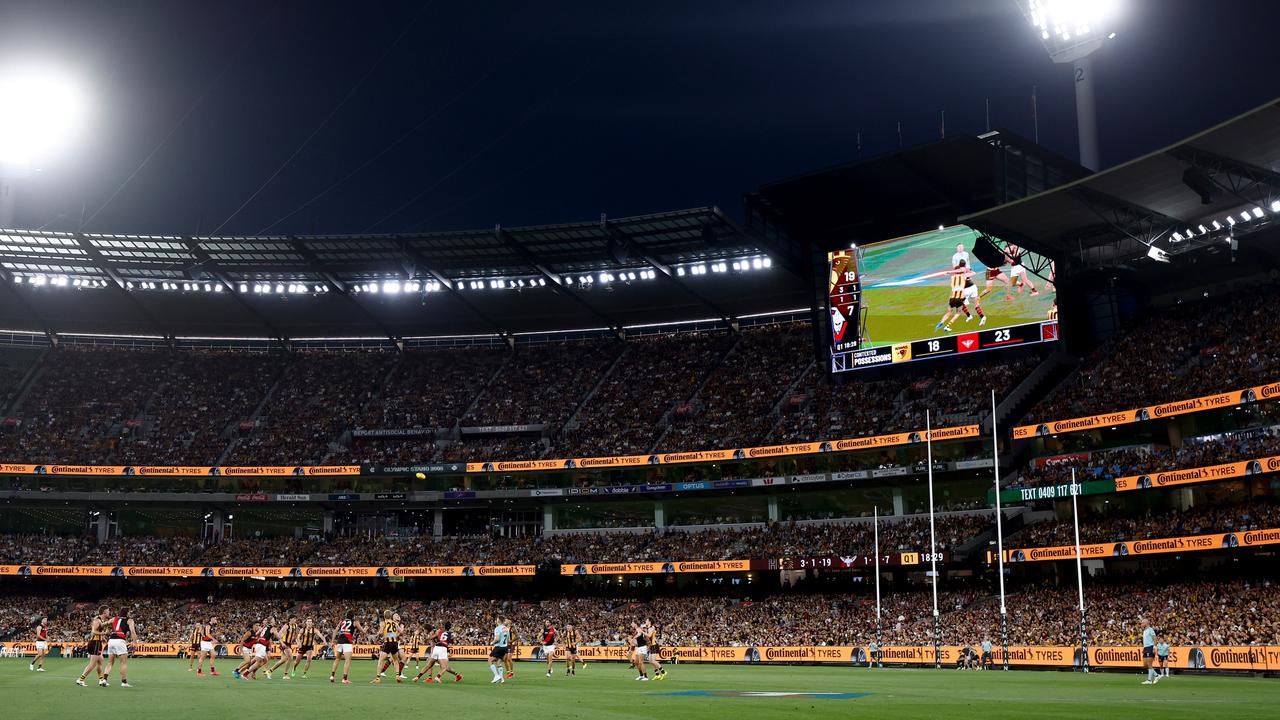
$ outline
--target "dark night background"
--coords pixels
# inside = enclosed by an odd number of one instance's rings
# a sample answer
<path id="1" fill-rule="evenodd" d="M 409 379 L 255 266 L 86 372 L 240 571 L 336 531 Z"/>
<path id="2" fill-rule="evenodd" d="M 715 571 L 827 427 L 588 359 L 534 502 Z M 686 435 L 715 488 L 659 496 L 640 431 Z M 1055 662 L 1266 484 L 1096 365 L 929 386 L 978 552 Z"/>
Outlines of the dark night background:
<path id="1" fill-rule="evenodd" d="M 1053 150 L 1076 157 L 1071 70 L 1053 65 L 1011 0 L 592 2 L 180 2 L 0 2 L 0 59 L 33 55 L 66 62 L 89 79 L 95 114 L 76 151 L 57 158 L 20 187 L 18 225 L 75 231 L 86 214 L 85 231 L 159 234 L 396 232 L 566 222 L 714 204 L 740 215 L 742 194 L 765 182 L 854 159 L 861 130 L 863 157 L 894 149 L 899 120 L 907 146 L 937 139 L 940 109 L 950 136 L 984 130 L 984 97 L 991 100 L 991 124 L 1031 136 L 1030 88 L 1039 86 L 1040 139 Z M 1097 55 L 1099 125 L 1104 166 L 1122 162 L 1245 111 L 1280 94 L 1274 39 L 1280 7 L 1276 0 L 1128 0 L 1118 39 Z M 231 216 L 315 132 L 314 137 L 240 213 Z M 155 154 L 111 202 L 106 202 L 153 150 Z"/>

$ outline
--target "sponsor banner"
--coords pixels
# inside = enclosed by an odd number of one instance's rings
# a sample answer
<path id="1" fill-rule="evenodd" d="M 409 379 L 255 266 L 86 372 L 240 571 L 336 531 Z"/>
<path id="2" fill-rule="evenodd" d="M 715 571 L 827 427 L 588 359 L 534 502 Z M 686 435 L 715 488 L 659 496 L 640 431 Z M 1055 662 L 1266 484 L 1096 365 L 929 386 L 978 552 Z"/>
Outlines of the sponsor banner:
<path id="1" fill-rule="evenodd" d="M 311 499 L 311 494 L 275 494 L 275 501 L 286 502 L 305 502 Z"/>
<path id="2" fill-rule="evenodd" d="M 877 565 L 877 559 L 875 555 L 850 554 L 835 556 L 792 557 L 778 559 L 776 567 L 781 570 L 804 570 L 808 569 L 827 570 L 837 570 L 873 568 Z M 929 559 L 929 554 L 916 551 L 886 553 L 879 557 L 879 566 L 916 566 Z M 937 553 L 937 562 L 946 564 L 952 558 L 949 552 Z"/>
<path id="3" fill-rule="evenodd" d="M 153 466 L 109 466 L 87 465 L 45 465 L 0 463 L 0 473 L 13 474 L 95 476 L 147 476 L 164 477 L 226 476 L 239 477 L 290 476 L 343 476 L 360 474 L 361 466 Z"/>
<path id="4" fill-rule="evenodd" d="M 1091 452 L 1079 452 L 1075 453 L 1038 457 L 1034 459 L 1033 466 L 1038 469 L 1041 469 L 1061 464 L 1074 463 L 1083 463 L 1087 461 L 1091 458 Z"/>
<path id="5" fill-rule="evenodd" d="M 381 493 L 373 493 L 373 500 L 404 500 L 408 499 L 408 494 L 404 492 L 385 492 Z"/>
<path id="6" fill-rule="evenodd" d="M 1115 412 L 1015 427 L 1013 431 L 1013 439 L 1023 439 L 1038 436 L 1085 431 L 1106 427 L 1147 421 L 1227 407 L 1280 397 L 1280 382 L 1211 395 Z"/>
<path id="7" fill-rule="evenodd" d="M 1001 491 L 1000 499 L 1002 503 L 1015 503 L 1034 500 L 1067 498 L 1071 497 L 1071 482 L 1061 484 L 1024 488 L 1009 488 Z M 1082 482 L 1076 484 L 1076 493 L 1080 495 L 1105 494 L 1113 493 L 1118 489 L 1117 481 L 1107 480 L 1091 480 Z M 987 493 L 988 503 L 992 502 L 994 491 L 990 490 Z"/>
<path id="8" fill-rule="evenodd" d="M 1123 557 L 1263 546 L 1280 544 L 1280 528 L 1144 540 L 1085 544 L 1081 545 L 1081 557 L 1085 559 L 1098 559 L 1110 557 Z M 1075 558 L 1075 546 L 1056 546 L 1052 547 L 1024 548 L 1006 550 L 1006 562 L 1027 562 L 1048 561 Z M 988 562 L 992 561 L 996 554 L 988 552 Z"/>
<path id="9" fill-rule="evenodd" d="M 564 489 L 560 488 L 550 488 L 548 489 L 534 489 L 530 491 L 530 495 L 534 497 L 551 497 L 564 495 Z"/>
<path id="10" fill-rule="evenodd" d="M 907 475 L 911 473 L 911 468 L 903 467 L 891 467 L 889 468 L 879 468 L 871 470 L 870 474 L 872 478 L 879 478 L 901 476 Z"/>
<path id="11" fill-rule="evenodd" d="M 354 438 L 369 438 L 373 439 L 382 438 L 394 438 L 431 436 L 435 435 L 435 428 L 414 427 L 416 428 L 394 428 L 360 429 L 352 430 L 350 435 Z"/>
<path id="12" fill-rule="evenodd" d="M 610 575 L 676 573 L 729 572 L 737 572 L 763 568 L 767 565 L 767 561 L 735 560 L 707 560 L 703 561 L 667 562 L 615 563 L 579 564 L 562 564 L 561 575 Z"/>
<path id="13" fill-rule="evenodd" d="M 360 493 L 339 493 L 337 494 L 330 494 L 327 496 L 329 501 L 360 501 Z"/>
<path id="14" fill-rule="evenodd" d="M 449 500 L 454 499 L 471 499 L 476 497 L 477 493 L 474 491 L 447 491 L 443 493 L 443 499 Z"/>
<path id="15" fill-rule="evenodd" d="M 870 471 L 864 470 L 856 471 L 844 471 L 832 473 L 830 478 L 834 481 L 844 481 L 862 479 L 866 479 L 870 477 Z"/>
<path id="16" fill-rule="evenodd" d="M 473 577 L 496 576 L 532 576 L 536 573 L 534 565 L 414 566 L 394 566 L 372 567 L 302 566 L 298 567 L 278 566 L 242 567 L 234 566 L 83 566 L 2 565 L 0 575 L 58 576 L 75 577 L 190 577 L 241 578 L 264 577 L 292 578 L 353 577 Z"/>
<path id="17" fill-rule="evenodd" d="M 712 462 L 774 457 L 880 448 L 925 441 L 925 430 L 868 437 L 748 448 L 668 453 L 645 455 L 543 460 L 470 462 L 465 465 L 467 473 L 538 471 L 631 467 L 649 465 Z M 977 424 L 933 429 L 932 436 L 934 442 L 975 437 L 980 434 Z"/>
<path id="18" fill-rule="evenodd" d="M 1205 467 L 1150 473 L 1145 475 L 1123 477 L 1115 480 L 1116 491 L 1129 491 L 1210 482 L 1275 472 L 1280 471 L 1280 455 Z"/>
<path id="19" fill-rule="evenodd" d="M 243 493 L 234 495 L 234 500 L 237 502 L 265 502 L 269 500 L 270 496 L 264 493 Z"/>
<path id="20" fill-rule="evenodd" d="M 983 459 L 970 460 L 960 461 L 952 463 L 952 469 L 957 470 L 966 470 L 987 468 L 992 466 L 992 461 Z"/>

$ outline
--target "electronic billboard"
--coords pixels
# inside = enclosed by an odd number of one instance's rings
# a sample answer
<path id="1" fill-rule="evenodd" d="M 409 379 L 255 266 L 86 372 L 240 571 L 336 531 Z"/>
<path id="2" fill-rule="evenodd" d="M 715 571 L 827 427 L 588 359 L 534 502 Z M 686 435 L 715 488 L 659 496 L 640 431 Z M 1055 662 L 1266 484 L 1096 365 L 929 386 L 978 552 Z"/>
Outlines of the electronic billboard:
<path id="1" fill-rule="evenodd" d="M 836 372 L 1058 340 L 1058 314 L 1052 265 L 1047 259 L 1011 244 L 996 241 L 966 226 L 953 226 L 883 242 L 828 252 L 828 308 L 830 320 L 832 371 Z"/>

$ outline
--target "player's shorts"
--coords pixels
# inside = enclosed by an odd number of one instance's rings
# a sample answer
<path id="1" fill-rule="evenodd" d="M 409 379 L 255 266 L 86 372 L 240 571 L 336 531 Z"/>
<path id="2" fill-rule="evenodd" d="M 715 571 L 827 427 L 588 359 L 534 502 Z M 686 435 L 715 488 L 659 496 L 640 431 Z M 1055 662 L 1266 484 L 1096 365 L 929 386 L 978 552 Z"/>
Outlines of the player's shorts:
<path id="1" fill-rule="evenodd" d="M 508 652 L 508 647 L 494 646 L 491 650 L 490 657 L 497 659 L 504 659 Z"/>
<path id="2" fill-rule="evenodd" d="M 963 295 L 964 299 L 977 299 L 979 296 L 979 292 L 977 286 L 968 286 L 963 290 Z"/>
<path id="3" fill-rule="evenodd" d="M 647 657 L 648 653 L 648 646 L 636 646 L 635 652 L 637 656 L 643 658 Z"/>
<path id="4" fill-rule="evenodd" d="M 298 654 L 303 655 L 309 654 L 314 651 L 314 645 L 301 645 L 298 649 Z"/>
<path id="5" fill-rule="evenodd" d="M 1166 655 L 1158 655 L 1157 659 L 1161 662 L 1163 663 L 1167 663 L 1169 657 L 1166 653 Z"/>
<path id="6" fill-rule="evenodd" d="M 86 650 L 86 654 L 90 656 L 97 656 L 102 654 L 103 649 L 101 641 L 97 640 L 91 640 L 87 643 Z"/>
<path id="7" fill-rule="evenodd" d="M 439 661 L 446 661 L 449 659 L 448 648 L 443 646 L 433 646 L 431 653 L 431 659 Z"/>
<path id="8" fill-rule="evenodd" d="M 649 647 L 648 653 L 652 656 L 658 656 L 661 651 L 661 646 L 655 643 Z"/>
<path id="9" fill-rule="evenodd" d="M 398 653 L 399 649 L 398 641 L 390 640 L 384 642 L 381 647 L 381 651 L 389 655 L 392 655 Z"/>
<path id="10" fill-rule="evenodd" d="M 125 640 L 117 638 L 112 638 L 108 640 L 106 655 L 111 656 L 128 656 L 128 648 Z"/>
<path id="11" fill-rule="evenodd" d="M 199 644 L 199 652 L 214 652 L 214 641 L 201 641 Z"/>
<path id="12" fill-rule="evenodd" d="M 992 654 L 989 652 L 983 652 L 981 657 L 982 663 L 986 663 L 992 660 Z"/>
<path id="13" fill-rule="evenodd" d="M 264 659 L 268 657 L 268 650 L 267 646 L 260 644 L 255 644 L 253 648 L 253 657 L 260 659 Z"/>
<path id="14" fill-rule="evenodd" d="M 1143 658 L 1154 658 L 1155 654 L 1154 647 L 1148 646 L 1144 646 L 1143 651 Z"/>
<path id="15" fill-rule="evenodd" d="M 1010 276 L 1014 277 L 1025 274 L 1025 268 L 1020 264 L 1016 264 L 1011 267 L 1010 272 Z"/>
<path id="16" fill-rule="evenodd" d="M 252 656 L 253 652 L 253 645 L 242 645 L 240 648 L 240 652 L 246 659 Z"/>
<path id="17" fill-rule="evenodd" d="M 556 645 L 551 644 L 542 646 L 542 649 L 545 656 L 549 657 L 555 655 Z"/>
<path id="18" fill-rule="evenodd" d="M 1001 268 L 988 268 L 986 271 L 986 280 L 993 280 L 997 279 L 1002 272 Z"/>
<path id="19" fill-rule="evenodd" d="M 48 649 L 48 645 L 47 641 L 35 641 L 35 647 L 38 652 L 44 652 Z"/>
<path id="20" fill-rule="evenodd" d="M 198 642 L 192 642 L 189 646 L 189 652 L 193 653 L 199 651 L 199 647 L 200 643 Z"/>
<path id="21" fill-rule="evenodd" d="M 951 297 L 953 298 L 949 298 L 949 308 L 957 309 L 963 306 L 964 302 L 963 298 Z"/>
<path id="22" fill-rule="evenodd" d="M 567 654 L 573 655 L 577 655 L 577 645 L 567 645 L 565 649 Z"/>
<path id="23" fill-rule="evenodd" d="M 340 643 L 335 646 L 335 652 L 346 655 L 351 655 L 353 652 L 353 644 L 347 643 Z"/>

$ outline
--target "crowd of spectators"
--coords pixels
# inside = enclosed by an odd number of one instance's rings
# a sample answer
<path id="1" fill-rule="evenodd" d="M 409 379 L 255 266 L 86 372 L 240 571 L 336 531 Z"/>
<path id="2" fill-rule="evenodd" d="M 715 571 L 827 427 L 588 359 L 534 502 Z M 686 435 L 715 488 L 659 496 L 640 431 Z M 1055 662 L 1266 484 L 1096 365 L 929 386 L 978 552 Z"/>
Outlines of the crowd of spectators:
<path id="1" fill-rule="evenodd" d="M 877 637 L 876 604 L 868 593 L 754 592 L 745 588 L 736 597 L 672 596 L 645 597 L 576 595 L 541 599 L 448 597 L 425 601 L 391 597 L 380 599 L 299 599 L 293 596 L 243 598 L 147 596 L 109 597 L 86 602 L 63 597 L 17 596 L 0 599 L 0 638 L 26 637 L 42 615 L 51 616 L 51 638 L 56 641 L 81 641 L 99 606 L 128 607 L 144 642 L 184 642 L 192 621 L 218 617 L 218 640 L 235 643 L 251 624 L 271 617 L 281 624 L 288 616 L 312 620 L 327 638 L 334 621 L 351 611 L 371 633 L 361 640 L 373 642 L 376 619 L 384 608 L 401 613 L 412 637 L 445 620 L 452 622 L 458 645 L 483 645 L 489 641 L 494 620 L 499 615 L 512 618 L 517 644 L 529 647 L 545 623 L 574 624 L 587 645 L 619 644 L 633 623 L 649 617 L 658 627 L 661 646 L 866 645 Z M 1280 641 L 1280 592 L 1271 582 L 1240 579 L 1161 582 L 1090 578 L 1086 586 L 1087 630 L 1090 646 L 1135 646 L 1148 623 L 1174 646 L 1275 644 Z M 1075 646 L 1081 643 L 1077 589 L 1046 584 L 1011 590 L 1006 601 L 1009 645 Z M 938 598 L 941 644 L 978 646 L 984 639 L 1000 645 L 999 601 L 983 588 L 958 586 L 940 589 Z M 888 588 L 882 595 L 878 637 L 881 645 L 933 645 L 932 592 L 922 587 Z"/>
<path id="2" fill-rule="evenodd" d="M 807 324 L 793 323 L 743 331 L 741 338 L 721 364 L 714 369 L 696 398 L 691 413 L 675 416 L 673 425 L 663 441 L 663 448 L 673 452 L 754 446 L 761 444 L 777 421 L 774 408 L 813 360 L 811 331 Z"/>
<path id="3" fill-rule="evenodd" d="M 519 348 L 490 384 L 480 395 L 460 424 L 464 426 L 484 427 L 543 424 L 549 429 L 561 427 L 583 399 L 596 385 L 624 348 L 621 344 L 606 340 L 523 346 Z"/>
<path id="4" fill-rule="evenodd" d="M 1085 517 L 1080 521 L 1080 540 L 1082 544 L 1141 540 L 1265 529 L 1280 527 L 1280 505 L 1268 498 L 1238 504 L 1195 506 L 1184 510 L 1150 511 L 1135 515 L 1119 513 L 1109 515 Z M 1028 525 L 1009 541 L 1021 547 L 1056 546 L 1071 545 L 1075 543 L 1074 522 L 1067 520 L 1056 522 L 1045 522 Z"/>
<path id="5" fill-rule="evenodd" d="M 1135 408 L 1245 388 L 1275 381 L 1280 373 L 1280 354 L 1272 340 L 1274 319 L 1280 312 L 1280 294 L 1270 288 L 1255 288 L 1223 298 L 1216 297 L 1153 309 L 1132 322 L 1126 332 L 1106 343 L 1082 364 L 1081 372 L 1034 408 L 1028 421 L 1042 422 L 1091 415 L 1110 410 Z"/>
<path id="6" fill-rule="evenodd" d="M 1007 484 L 1011 487 L 1037 487 L 1069 483 L 1074 468 L 1077 482 L 1138 476 L 1179 469 L 1203 467 L 1262 458 L 1280 453 L 1280 433 L 1265 429 L 1236 436 L 1225 436 L 1210 440 L 1186 442 L 1181 448 L 1156 447 L 1120 448 L 1067 455 L 1053 461 L 1029 465 Z"/>
<path id="7" fill-rule="evenodd" d="M 613 532 L 575 532 L 523 537 L 481 535 L 435 538 L 424 536 L 397 537 L 368 533 L 334 537 L 323 541 L 314 538 L 270 537 L 208 541 L 178 536 L 127 536 L 96 545 L 84 539 L 39 535 L 0 535 L 0 560 L 13 563 L 54 564 L 290 567 L 300 565 L 386 566 L 391 565 L 487 565 L 757 559 L 804 555 L 872 554 L 874 548 L 873 525 L 865 520 L 841 522 L 792 522 L 711 529 Z M 928 517 L 881 518 L 879 529 L 881 551 L 927 551 L 930 546 Z M 938 550 L 948 551 L 987 530 L 994 521 L 991 512 L 936 515 L 935 530 Z"/>
<path id="8" fill-rule="evenodd" d="M 698 387 L 723 358 L 734 338 L 724 333 L 683 333 L 630 340 L 625 353 L 591 398 L 576 415 L 576 427 L 565 432 L 558 445 L 566 457 L 579 457 L 644 454 L 652 448 L 661 430 L 659 423 L 670 410 L 690 399 Z"/>

